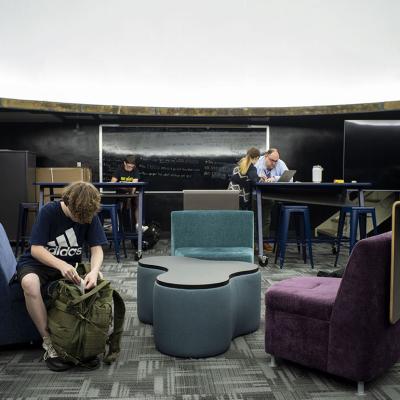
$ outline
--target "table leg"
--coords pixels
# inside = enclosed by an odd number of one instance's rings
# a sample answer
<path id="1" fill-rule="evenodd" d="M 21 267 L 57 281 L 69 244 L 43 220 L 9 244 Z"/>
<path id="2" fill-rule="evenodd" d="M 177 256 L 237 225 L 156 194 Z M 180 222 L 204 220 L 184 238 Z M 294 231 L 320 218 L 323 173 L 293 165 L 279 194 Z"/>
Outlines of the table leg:
<path id="1" fill-rule="evenodd" d="M 359 205 L 360 207 L 364 207 L 365 203 L 364 196 L 364 192 L 362 189 L 358 191 Z"/>
<path id="2" fill-rule="evenodd" d="M 366 224 L 367 219 L 365 214 L 361 214 L 359 220 L 360 235 L 360 239 L 363 239 L 367 237 L 367 233 Z M 365 206 L 364 192 L 362 189 L 358 191 L 359 203 L 360 208 Z"/>
<path id="3" fill-rule="evenodd" d="M 142 230 L 143 218 L 143 194 L 144 190 L 143 188 L 139 188 L 139 203 L 138 208 L 139 206 L 138 215 L 138 253 L 137 251 L 139 260 L 140 259 L 142 254 L 142 238 L 143 234 Z"/>
<path id="4" fill-rule="evenodd" d="M 359 217 L 359 223 L 360 239 L 365 239 L 367 236 L 367 231 L 366 226 L 367 222 L 367 218 L 366 214 L 361 214 Z"/>
<path id="5" fill-rule="evenodd" d="M 263 237 L 262 216 L 262 199 L 261 190 L 257 188 L 256 191 L 257 212 L 258 242 L 259 253 L 259 257 L 263 257 Z"/>

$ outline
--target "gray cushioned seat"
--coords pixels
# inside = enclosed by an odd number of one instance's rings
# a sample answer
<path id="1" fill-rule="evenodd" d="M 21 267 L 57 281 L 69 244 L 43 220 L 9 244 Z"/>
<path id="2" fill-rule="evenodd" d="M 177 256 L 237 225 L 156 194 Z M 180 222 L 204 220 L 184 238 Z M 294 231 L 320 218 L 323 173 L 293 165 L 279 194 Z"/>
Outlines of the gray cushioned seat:
<path id="1" fill-rule="evenodd" d="M 204 260 L 186 257 L 153 257 L 140 259 L 138 269 L 137 306 L 140 321 L 154 325 L 154 338 L 157 349 L 166 354 L 183 357 L 206 357 L 216 355 L 226 351 L 234 337 L 252 332 L 258 329 L 260 321 L 260 304 L 261 282 L 260 273 L 256 265 L 245 262 Z"/>

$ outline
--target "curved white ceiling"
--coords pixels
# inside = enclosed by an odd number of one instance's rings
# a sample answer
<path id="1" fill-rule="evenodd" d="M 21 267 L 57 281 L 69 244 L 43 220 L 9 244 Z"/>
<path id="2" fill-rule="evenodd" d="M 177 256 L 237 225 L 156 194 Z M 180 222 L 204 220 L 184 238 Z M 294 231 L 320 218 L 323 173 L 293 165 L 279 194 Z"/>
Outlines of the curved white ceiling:
<path id="1" fill-rule="evenodd" d="M 14 0 L 0 0 L 0 97 L 82 103 L 140 106 L 197 107 L 252 107 L 297 106 L 377 102 L 400 99 L 400 0 L 182 0 Z"/>

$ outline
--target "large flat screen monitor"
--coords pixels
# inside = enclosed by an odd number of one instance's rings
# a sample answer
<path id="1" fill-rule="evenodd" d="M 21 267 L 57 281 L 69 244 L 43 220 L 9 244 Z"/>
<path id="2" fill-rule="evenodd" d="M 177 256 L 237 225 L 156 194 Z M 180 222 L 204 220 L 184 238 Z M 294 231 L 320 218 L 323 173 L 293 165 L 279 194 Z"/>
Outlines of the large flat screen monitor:
<path id="1" fill-rule="evenodd" d="M 345 181 L 371 182 L 376 190 L 400 190 L 400 120 L 346 120 L 344 128 L 344 151 L 343 174 Z"/>

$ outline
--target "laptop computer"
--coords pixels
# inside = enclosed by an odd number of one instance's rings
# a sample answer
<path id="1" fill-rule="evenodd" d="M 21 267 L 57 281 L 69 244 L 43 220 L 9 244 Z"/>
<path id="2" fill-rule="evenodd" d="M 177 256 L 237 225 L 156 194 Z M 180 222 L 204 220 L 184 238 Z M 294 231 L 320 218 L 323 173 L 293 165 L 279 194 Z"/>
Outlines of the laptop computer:
<path id="1" fill-rule="evenodd" d="M 290 182 L 293 177 L 295 174 L 297 170 L 286 170 L 281 176 L 277 182 Z"/>
<path id="2" fill-rule="evenodd" d="M 183 190 L 184 210 L 239 210 L 239 191 L 229 190 Z"/>

